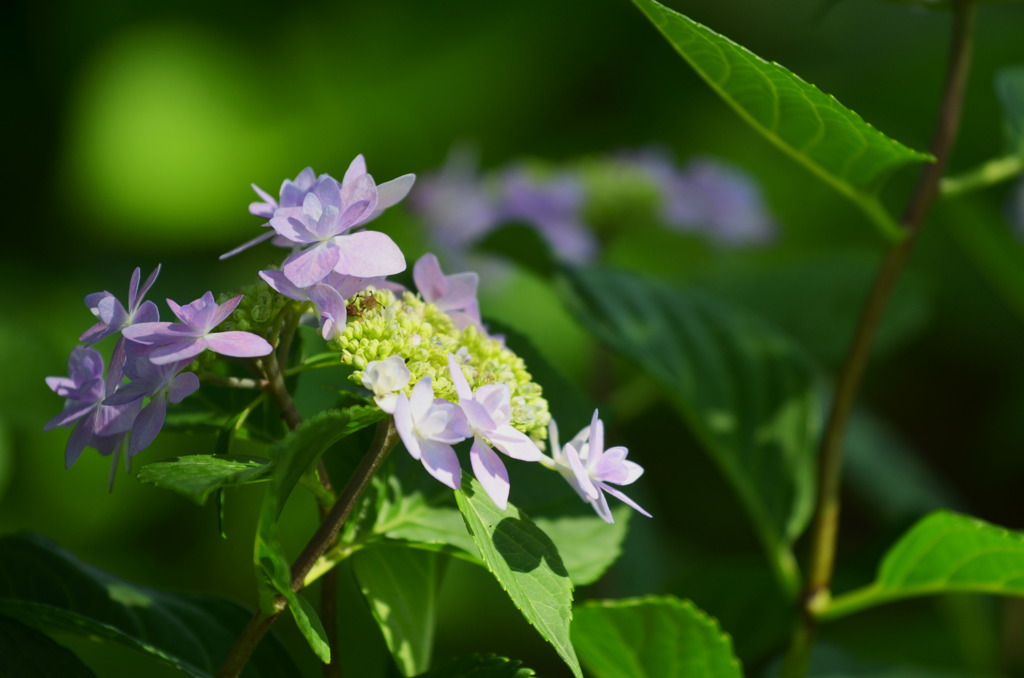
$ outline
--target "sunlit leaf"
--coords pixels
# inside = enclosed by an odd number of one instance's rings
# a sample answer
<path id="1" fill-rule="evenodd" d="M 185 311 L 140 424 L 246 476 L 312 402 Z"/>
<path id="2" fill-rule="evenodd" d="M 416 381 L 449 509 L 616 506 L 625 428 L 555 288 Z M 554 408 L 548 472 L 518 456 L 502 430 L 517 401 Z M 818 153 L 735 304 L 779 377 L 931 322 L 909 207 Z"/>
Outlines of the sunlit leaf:
<path id="1" fill-rule="evenodd" d="M 798 585 L 791 545 L 809 521 L 813 496 L 813 461 L 819 417 L 819 404 L 815 375 L 808 359 L 789 339 L 756 316 L 689 288 L 669 285 L 624 273 L 596 269 L 569 274 L 576 294 L 570 301 L 578 318 L 613 349 L 642 368 L 662 386 L 702 444 L 732 484 L 748 512 L 783 585 L 793 593 Z"/>
<path id="2" fill-rule="evenodd" d="M 41 535 L 26 534 L 0 538 L 0 612 L 46 632 L 61 632 L 123 645 L 142 652 L 195 678 L 213 677 L 252 614 L 233 602 L 212 596 L 168 593 L 132 584 L 86 564 Z M 299 672 L 276 639 L 269 637 L 258 648 L 246 674 L 255 677 L 291 677 Z"/>
<path id="3" fill-rule="evenodd" d="M 577 678 L 582 678 L 579 662 L 569 636 L 569 627 L 572 616 L 572 584 L 558 551 L 549 537 L 518 509 L 511 504 L 503 511 L 498 509 L 476 481 L 464 474 L 461 490 L 456 492 L 456 500 L 480 553 L 481 558 L 524 616 L 555 649 Z"/>
<path id="4" fill-rule="evenodd" d="M 443 554 L 393 544 L 381 543 L 356 552 L 352 557 L 353 570 L 360 588 L 369 603 L 371 611 L 383 633 L 385 641 L 403 676 L 415 676 L 430 667 L 435 631 L 437 598 L 444 567 Z"/>
<path id="5" fill-rule="evenodd" d="M 930 155 L 913 150 L 884 135 L 838 101 L 776 63 L 766 61 L 731 40 L 652 0 L 633 0 L 674 47 L 712 88 L 750 124 L 768 139 L 856 203 L 889 235 L 898 235 L 898 228 L 875 197 L 883 182 L 900 166 L 933 160 Z"/>
<path id="6" fill-rule="evenodd" d="M 967 516 L 946 511 L 936 511 L 918 522 L 892 547 L 883 559 L 875 583 L 841 595 L 832 600 L 821 616 L 827 619 L 841 617 L 862 609 L 901 599 L 926 595 L 952 593 L 977 593 L 1024 597 L 1024 534 L 1013 532 Z"/>
<path id="7" fill-rule="evenodd" d="M 213 492 L 222 488 L 241 485 L 266 480 L 270 460 L 255 457 L 208 455 L 191 455 L 167 461 L 148 464 L 140 469 L 137 475 L 138 480 L 177 492 L 201 506 Z"/>
<path id="8" fill-rule="evenodd" d="M 688 601 L 668 597 L 647 598 L 588 603 L 578 607 L 572 629 L 572 638 L 584 663 L 595 678 L 743 678 L 739 662 L 733 654 L 731 639 L 720 630 L 717 622 Z"/>

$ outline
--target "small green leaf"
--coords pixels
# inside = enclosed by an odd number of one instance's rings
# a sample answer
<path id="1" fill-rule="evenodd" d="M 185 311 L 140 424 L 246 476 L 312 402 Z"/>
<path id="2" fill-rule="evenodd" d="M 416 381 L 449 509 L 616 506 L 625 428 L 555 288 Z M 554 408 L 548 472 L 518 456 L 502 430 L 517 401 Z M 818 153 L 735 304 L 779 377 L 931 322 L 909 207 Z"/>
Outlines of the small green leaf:
<path id="1" fill-rule="evenodd" d="M 171 490 L 180 494 L 200 505 L 204 504 L 207 499 L 214 491 L 226 487 L 237 486 L 266 480 L 270 460 L 258 457 L 206 455 L 191 455 L 167 461 L 148 464 L 140 469 L 137 476 L 138 480 Z"/>
<path id="2" fill-rule="evenodd" d="M 782 586 L 793 594 L 800 585 L 791 546 L 809 521 L 813 498 L 813 464 L 819 419 L 819 401 L 815 374 L 809 360 L 793 342 L 759 318 L 690 288 L 669 285 L 623 273 L 594 269 L 569 274 L 576 296 L 568 300 L 578 318 L 604 342 L 643 369 L 665 389 L 700 442 L 736 490 L 754 524 Z"/>
<path id="3" fill-rule="evenodd" d="M 404 676 L 414 676 L 429 669 L 434 639 L 437 597 L 443 572 L 444 560 L 443 554 L 391 544 L 381 543 L 356 552 L 352 557 L 352 564 L 357 581 L 384 636 L 385 641 L 398 667 Z"/>
<path id="4" fill-rule="evenodd" d="M 572 584 L 556 547 L 549 537 L 518 509 L 510 504 L 504 511 L 498 509 L 476 481 L 464 473 L 461 490 L 456 492 L 456 499 L 482 559 L 523 615 L 555 649 L 577 678 L 582 678 L 580 666 L 569 637 L 569 627 L 572 616 Z"/>
<path id="5" fill-rule="evenodd" d="M 531 678 L 537 675 L 532 669 L 522 668 L 522 662 L 501 657 L 490 654 L 476 654 L 454 659 L 418 677 L 419 678 Z"/>
<path id="6" fill-rule="evenodd" d="M 132 584 L 85 564 L 41 535 L 24 534 L 0 538 L 0 614 L 8 615 L 45 632 L 61 632 L 118 644 L 140 651 L 195 678 L 212 678 L 252 615 L 240 606 L 225 599 L 202 595 L 172 594 Z M 257 648 L 248 670 L 254 678 L 289 677 L 298 675 L 298 670 L 275 638 L 269 637 Z"/>
<path id="7" fill-rule="evenodd" d="M 667 597 L 649 597 L 637 599 L 587 603 L 577 608 L 571 636 L 584 663 L 596 678 L 742 678 L 740 664 L 733 654 L 731 640 L 720 629 L 716 621 L 701 611 L 690 602 Z"/>
<path id="8" fill-rule="evenodd" d="M 705 81 L 745 120 L 768 139 L 857 204 L 888 236 L 897 237 L 901 231 L 876 198 L 883 182 L 899 167 L 913 163 L 933 161 L 933 156 L 913 150 L 886 136 L 867 123 L 857 114 L 778 64 L 766 61 L 731 40 L 652 0 L 633 0 Z"/>
<path id="9" fill-rule="evenodd" d="M 42 633 L 6 617 L 0 615 L 0 664 L 5 678 L 96 678 L 95 674 L 71 652 Z"/>
<path id="10" fill-rule="evenodd" d="M 274 446 L 270 482 L 262 507 L 255 541 L 254 554 L 258 578 L 262 585 L 261 604 L 266 612 L 272 611 L 275 593 L 284 596 L 300 630 L 312 648 L 323 661 L 329 661 L 330 651 L 323 629 L 312 608 L 292 590 L 289 562 L 277 538 L 278 521 L 287 499 L 304 474 L 310 471 L 326 450 L 345 437 L 382 419 L 385 415 L 379 408 L 358 406 L 342 410 L 329 410 L 307 420 L 297 429 Z"/>
<path id="11" fill-rule="evenodd" d="M 838 618 L 865 608 L 896 600 L 924 595 L 954 593 L 979 593 L 1010 596 L 1024 596 L 1024 534 L 1009 531 L 970 517 L 946 511 L 936 511 L 918 522 L 889 551 L 883 559 L 875 582 L 865 587 L 841 595 L 832 600 L 820 616 L 824 619 Z"/>

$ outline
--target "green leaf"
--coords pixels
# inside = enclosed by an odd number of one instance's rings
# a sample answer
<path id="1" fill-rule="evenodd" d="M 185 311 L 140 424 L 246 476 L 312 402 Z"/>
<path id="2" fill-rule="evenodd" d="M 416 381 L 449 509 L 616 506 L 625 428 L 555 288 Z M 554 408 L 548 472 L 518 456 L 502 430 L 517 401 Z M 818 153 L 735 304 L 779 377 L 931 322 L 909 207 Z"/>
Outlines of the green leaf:
<path id="1" fill-rule="evenodd" d="M 140 469 L 137 475 L 137 479 L 178 493 L 200 505 L 204 504 L 208 497 L 215 491 L 222 488 L 242 485 L 266 480 L 270 460 L 258 457 L 207 455 L 191 455 L 167 461 L 148 464 Z"/>
<path id="2" fill-rule="evenodd" d="M 824 619 L 838 618 L 862 609 L 897 600 L 924 595 L 954 593 L 980 593 L 1010 596 L 1024 596 L 1024 534 L 1009 531 L 974 518 L 946 511 L 937 511 L 924 518 L 911 528 L 884 557 L 875 582 L 865 587 L 835 597 L 820 615 Z"/>
<path id="3" fill-rule="evenodd" d="M 310 471 L 326 450 L 345 437 L 382 419 L 385 415 L 379 408 L 359 406 L 341 410 L 329 410 L 307 420 L 297 429 L 274 446 L 270 482 L 262 507 L 255 542 L 254 555 L 258 577 L 262 585 L 261 604 L 266 612 L 272 611 L 274 593 L 284 596 L 297 625 L 318 657 L 326 663 L 330 657 L 330 649 L 323 629 L 312 608 L 292 590 L 289 562 L 277 538 L 277 524 L 287 499 L 304 474 Z"/>
<path id="4" fill-rule="evenodd" d="M 390 652 L 403 675 L 412 676 L 426 671 L 430 667 L 435 631 L 437 596 L 443 573 L 444 559 L 442 554 L 391 544 L 378 544 L 356 552 L 352 557 L 353 569 L 360 588 L 369 603 L 372 614 L 379 624 Z"/>
<path id="5" fill-rule="evenodd" d="M 171 594 L 129 583 L 86 564 L 41 535 L 25 534 L 0 538 L 0 612 L 46 632 L 62 632 L 119 644 L 138 650 L 195 678 L 212 677 L 252 615 L 242 607 L 225 599 L 202 595 Z M 271 635 L 260 644 L 246 674 L 255 678 L 299 675 L 298 671 L 279 643 Z"/>
<path id="6" fill-rule="evenodd" d="M 523 615 L 555 649 L 577 678 L 582 678 L 580 667 L 569 636 L 569 627 L 572 616 L 572 584 L 556 547 L 549 537 L 518 509 L 511 504 L 503 511 L 498 509 L 477 481 L 464 473 L 461 490 L 455 492 L 457 502 L 482 559 Z"/>
<path id="7" fill-rule="evenodd" d="M 574 586 L 588 585 L 597 581 L 621 554 L 621 546 L 626 536 L 633 511 L 629 508 L 621 505 L 613 509 L 614 523 L 608 524 L 591 511 L 588 505 L 583 507 L 588 513 L 546 517 L 538 517 L 533 521 L 551 540 L 563 556 L 563 561 Z M 573 492 L 570 500 L 582 504 Z"/>
<path id="8" fill-rule="evenodd" d="M 568 300 L 578 318 L 608 345 L 638 365 L 664 388 L 693 432 L 732 484 L 751 518 L 784 589 L 795 594 L 800 582 L 790 546 L 809 521 L 813 499 L 813 463 L 819 419 L 819 403 L 815 374 L 806 356 L 785 336 L 755 316 L 686 287 L 672 286 L 624 273 L 595 269 L 569 274 L 577 296 Z"/>
<path id="9" fill-rule="evenodd" d="M 95 674 L 71 652 L 42 633 L 6 617 L 0 615 L 0 664 L 5 678 L 96 678 Z"/>
<path id="10" fill-rule="evenodd" d="M 901 232 L 877 199 L 877 192 L 887 177 L 899 167 L 913 163 L 932 161 L 932 156 L 911 149 L 884 135 L 836 100 L 774 62 L 768 62 L 727 38 L 652 0 L 633 0 L 705 81 L 745 120 L 769 140 L 856 203 L 889 236 L 897 237 Z"/>
<path id="11" fill-rule="evenodd" d="M 532 669 L 522 668 L 522 662 L 501 657 L 490 654 L 474 654 L 449 661 L 433 670 L 417 678 L 531 678 L 537 675 Z"/>
<path id="12" fill-rule="evenodd" d="M 584 663 L 596 678 L 743 678 L 739 662 L 733 654 L 731 640 L 720 629 L 717 622 L 688 601 L 667 597 L 648 597 L 637 599 L 587 603 L 577 608 L 571 636 Z"/>

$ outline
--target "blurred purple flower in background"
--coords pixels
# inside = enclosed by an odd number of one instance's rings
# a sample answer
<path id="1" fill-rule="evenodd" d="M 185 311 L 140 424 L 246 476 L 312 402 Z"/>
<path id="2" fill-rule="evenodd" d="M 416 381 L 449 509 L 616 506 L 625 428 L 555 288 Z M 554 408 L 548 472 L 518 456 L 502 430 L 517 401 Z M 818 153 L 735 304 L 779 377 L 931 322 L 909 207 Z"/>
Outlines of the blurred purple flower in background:
<path id="1" fill-rule="evenodd" d="M 502 178 L 502 200 L 500 206 L 501 221 L 521 221 L 533 225 L 559 259 L 573 263 L 583 263 L 593 259 L 598 249 L 595 236 L 582 220 L 582 210 L 585 199 L 584 187 L 577 177 L 567 172 L 560 172 L 549 177 L 535 176 L 522 167 L 513 167 L 505 172 Z"/>
<path id="2" fill-rule="evenodd" d="M 480 276 L 474 272 L 465 272 L 445 276 L 435 254 L 429 253 L 422 256 L 414 265 L 413 276 L 417 289 L 425 301 L 433 304 L 448 315 L 460 330 L 472 325 L 483 331 L 477 297 L 477 290 Z"/>

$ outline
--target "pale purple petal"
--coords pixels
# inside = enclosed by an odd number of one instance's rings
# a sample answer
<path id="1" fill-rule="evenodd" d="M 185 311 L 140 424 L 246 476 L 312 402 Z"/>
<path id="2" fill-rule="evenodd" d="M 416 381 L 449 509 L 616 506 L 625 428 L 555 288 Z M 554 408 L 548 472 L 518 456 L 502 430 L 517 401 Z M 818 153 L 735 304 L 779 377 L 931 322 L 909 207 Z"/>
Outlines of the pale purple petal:
<path id="1" fill-rule="evenodd" d="M 650 513 L 644 509 L 626 495 L 616 488 L 601 483 L 601 489 L 605 492 L 613 496 L 642 514 L 647 517 L 653 517 Z M 610 519 L 608 522 L 612 522 Z"/>
<path id="2" fill-rule="evenodd" d="M 580 459 L 579 453 L 573 445 L 569 442 L 563 449 L 571 470 L 584 494 L 591 499 L 596 499 L 600 494 L 583 465 Z"/>
<path id="3" fill-rule="evenodd" d="M 594 478 L 600 481 L 623 485 L 631 484 L 642 475 L 643 469 L 637 464 L 626 460 L 627 451 L 625 447 L 617 446 L 606 451 L 595 465 L 593 471 Z"/>
<path id="4" fill-rule="evenodd" d="M 193 393 L 200 387 L 200 382 L 198 376 L 190 371 L 179 375 L 173 379 L 168 388 L 168 398 L 171 403 L 177 403 Z"/>
<path id="5" fill-rule="evenodd" d="M 422 456 L 419 440 L 415 434 L 413 418 L 410 401 L 404 393 L 399 393 L 395 402 L 393 414 L 395 429 L 410 455 L 415 459 L 419 460 Z"/>
<path id="6" fill-rule="evenodd" d="M 360 153 L 350 164 L 343 177 L 342 184 L 344 186 L 353 182 L 359 177 L 367 174 L 367 169 L 364 156 Z"/>
<path id="7" fill-rule="evenodd" d="M 428 472 L 439 481 L 451 488 L 457 490 L 461 485 L 461 470 L 455 450 L 448 444 L 432 440 L 420 440 L 422 455 L 421 461 Z"/>
<path id="8" fill-rule="evenodd" d="M 242 300 L 244 295 L 240 295 L 231 299 L 216 307 L 208 321 L 209 323 L 205 330 L 213 329 L 219 325 L 232 314 Z M 212 294 L 208 292 L 211 300 L 213 299 Z"/>
<path id="9" fill-rule="evenodd" d="M 323 283 L 319 283 L 308 289 L 308 297 L 315 305 L 319 314 L 322 333 L 323 338 L 329 341 L 339 334 L 345 326 L 347 317 L 347 311 L 345 300 L 337 290 Z"/>
<path id="10" fill-rule="evenodd" d="M 328 233 L 326 230 L 322 237 L 328 237 L 340 235 L 353 228 L 367 221 L 367 215 L 371 212 L 372 201 L 362 200 L 353 203 L 348 206 L 345 211 L 335 222 L 333 226 Z"/>
<path id="11" fill-rule="evenodd" d="M 150 360 L 156 365 L 166 365 L 177 361 L 190 360 L 207 348 L 206 338 L 194 336 L 160 346 L 154 349 L 150 356 Z"/>
<path id="12" fill-rule="evenodd" d="M 122 332 L 123 336 L 133 342 L 149 346 L 180 342 L 198 336 L 196 332 L 185 326 L 180 324 L 160 321 L 162 322 L 141 323 L 125 328 Z"/>
<path id="13" fill-rule="evenodd" d="M 531 462 L 540 461 L 544 456 L 533 440 L 528 435 L 507 424 L 498 427 L 487 435 L 490 441 L 498 450 L 515 459 Z"/>
<path id="14" fill-rule="evenodd" d="M 291 299 L 302 301 L 307 299 L 306 291 L 293 283 L 279 270 L 268 270 L 259 272 L 259 276 L 273 289 L 284 296 Z"/>
<path id="15" fill-rule="evenodd" d="M 273 230 L 268 230 L 268 231 L 246 242 L 223 254 L 219 255 L 219 260 L 225 260 L 268 239 L 278 234 Z"/>
<path id="16" fill-rule="evenodd" d="M 106 405 L 111 406 L 124 405 L 128 403 L 148 397 L 154 393 L 154 384 L 147 380 L 137 380 L 120 386 L 117 390 L 102 402 Z"/>
<path id="17" fill-rule="evenodd" d="M 93 436 L 91 429 L 86 424 L 86 422 L 80 422 L 72 431 L 68 439 L 65 452 L 65 462 L 66 468 L 70 468 L 77 460 L 86 446 L 91 443 Z"/>
<path id="18" fill-rule="evenodd" d="M 496 428 L 496 425 L 483 405 L 470 398 L 464 399 L 460 398 L 459 406 L 465 415 L 471 429 L 487 436 Z"/>
<path id="19" fill-rule="evenodd" d="M 600 518 L 601 517 L 606 523 L 614 523 L 614 518 L 606 499 L 605 495 L 601 492 L 599 490 L 597 496 L 589 501 Z"/>
<path id="20" fill-rule="evenodd" d="M 460 400 L 471 400 L 473 397 L 473 393 L 468 382 L 457 361 L 453 355 L 449 352 L 448 357 L 449 372 L 451 380 Z"/>
<path id="21" fill-rule="evenodd" d="M 430 377 L 423 377 L 413 388 L 410 398 L 410 410 L 412 418 L 418 422 L 424 418 L 434 403 L 434 399 L 432 381 Z"/>
<path id="22" fill-rule="evenodd" d="M 470 452 L 470 457 L 473 470 L 475 476 L 497 507 L 502 510 L 506 510 L 510 487 L 507 469 L 498 456 L 487 445 L 480 437 L 476 437 Z"/>
<path id="23" fill-rule="evenodd" d="M 301 206 L 292 208 L 282 208 L 276 211 L 274 216 L 269 223 L 274 232 L 291 243 L 305 244 L 316 240 L 305 220 L 305 215 Z"/>
<path id="24" fill-rule="evenodd" d="M 136 419 L 130 438 L 128 455 L 133 458 L 137 453 L 150 445 L 159 433 L 164 423 L 166 415 L 166 401 L 162 393 L 154 398 L 140 413 Z"/>
<path id="25" fill-rule="evenodd" d="M 227 356 L 247 358 L 264 356 L 270 354 L 274 348 L 265 339 L 253 333 L 241 331 L 230 331 L 207 334 L 205 339 L 209 348 L 216 353 Z"/>
<path id="26" fill-rule="evenodd" d="M 48 431 L 60 427 L 64 427 L 87 414 L 95 407 L 95 402 L 77 402 L 71 401 L 64 410 L 45 424 L 43 430 Z"/>
<path id="27" fill-rule="evenodd" d="M 340 264 L 342 253 L 334 243 L 335 241 L 316 244 L 312 247 L 289 256 L 284 263 L 282 269 L 285 275 L 292 283 L 301 288 L 306 288 L 321 281 L 330 271 Z"/>
<path id="28" fill-rule="evenodd" d="M 391 238 L 383 233 L 372 231 L 363 231 L 339 236 L 332 240 L 340 252 L 340 256 L 334 268 L 338 273 L 360 277 L 368 277 L 394 275 L 406 269 L 405 259 L 401 251 Z"/>
<path id="29" fill-rule="evenodd" d="M 414 265 L 413 270 L 413 278 L 417 288 L 424 300 L 430 303 L 443 297 L 447 291 L 447 281 L 443 273 L 436 255 L 428 253 L 420 257 Z"/>
<path id="30" fill-rule="evenodd" d="M 377 204 L 371 219 L 377 216 L 386 209 L 396 204 L 407 196 L 413 186 L 416 178 L 414 174 L 406 174 L 390 181 L 377 185 Z"/>

